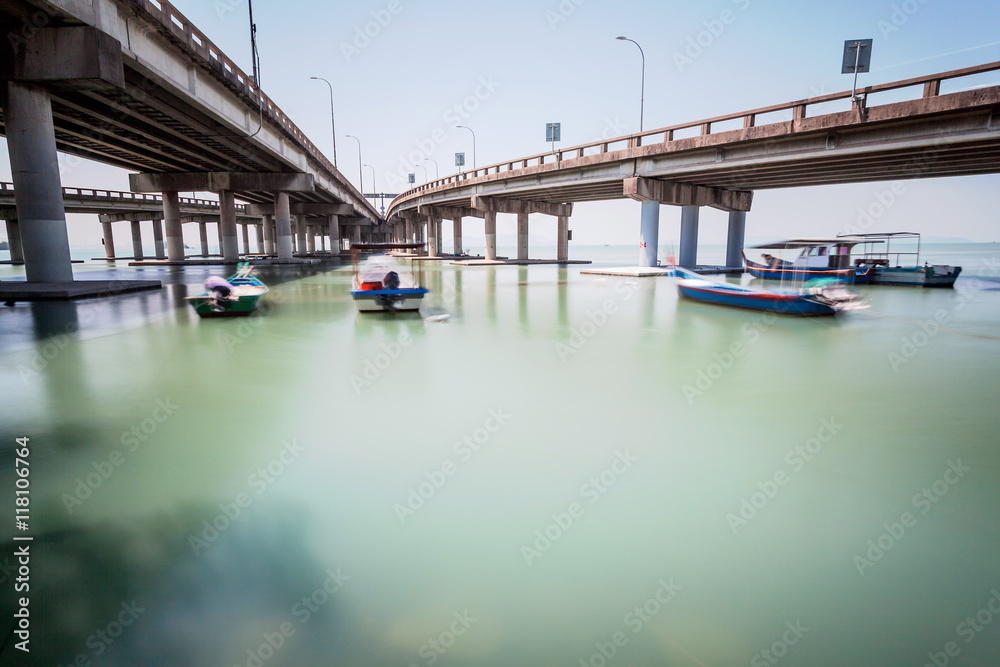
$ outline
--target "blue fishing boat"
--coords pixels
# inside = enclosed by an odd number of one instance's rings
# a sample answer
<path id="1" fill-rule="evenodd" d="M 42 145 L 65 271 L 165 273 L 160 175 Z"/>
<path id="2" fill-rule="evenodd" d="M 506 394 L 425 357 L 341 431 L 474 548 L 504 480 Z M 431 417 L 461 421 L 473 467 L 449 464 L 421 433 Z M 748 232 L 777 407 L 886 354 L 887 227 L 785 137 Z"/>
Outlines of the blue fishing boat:
<path id="1" fill-rule="evenodd" d="M 823 315 L 833 315 L 844 310 L 855 309 L 866 306 L 858 296 L 845 290 L 835 279 L 822 279 L 811 285 L 807 283 L 801 291 L 780 290 L 776 291 L 757 289 L 709 280 L 697 274 L 679 267 L 673 267 L 670 274 L 676 281 L 679 294 L 683 297 L 705 303 L 794 315 L 816 316 Z"/>
<path id="2" fill-rule="evenodd" d="M 762 252 L 763 264 L 749 260 L 743 252 L 743 257 L 747 271 L 756 277 L 764 279 L 802 281 L 817 278 L 833 278 L 848 283 L 858 284 L 871 282 L 877 272 L 870 266 L 851 266 L 851 251 L 855 245 L 866 242 L 864 238 L 843 236 L 832 239 L 814 239 L 810 238 L 794 239 L 756 246 L 755 249 L 766 250 L 800 250 L 799 256 L 790 261 Z"/>

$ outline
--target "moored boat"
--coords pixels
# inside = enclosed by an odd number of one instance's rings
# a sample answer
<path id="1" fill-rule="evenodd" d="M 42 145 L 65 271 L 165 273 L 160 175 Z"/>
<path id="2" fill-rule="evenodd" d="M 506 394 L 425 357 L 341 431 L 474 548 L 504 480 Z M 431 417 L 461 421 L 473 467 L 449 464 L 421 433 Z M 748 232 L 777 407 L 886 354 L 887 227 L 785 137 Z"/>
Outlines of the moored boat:
<path id="1" fill-rule="evenodd" d="M 844 310 L 856 309 L 865 306 L 858 296 L 845 290 L 834 280 L 823 280 L 812 286 L 804 286 L 803 291 L 777 290 L 763 290 L 709 280 L 697 274 L 675 266 L 671 271 L 681 296 L 693 300 L 712 304 L 795 315 L 815 316 L 822 315 L 833 315 Z"/>
<path id="2" fill-rule="evenodd" d="M 854 261 L 857 268 L 869 268 L 874 270 L 873 284 L 933 287 L 953 287 L 962 270 L 961 266 L 920 264 L 920 234 L 913 232 L 894 232 L 890 233 L 871 233 L 852 235 L 853 239 L 860 239 L 864 246 L 860 257 Z M 899 250 L 899 243 L 916 242 L 916 250 Z M 909 258 L 913 261 L 912 265 L 903 265 L 903 258 Z M 893 251 L 891 247 L 892 240 L 897 242 L 897 250 Z M 880 245 L 876 251 L 875 245 L 884 243 L 884 247 Z"/>
<path id="3" fill-rule="evenodd" d="M 755 246 L 757 250 L 781 250 L 798 249 L 801 253 L 793 260 L 789 261 L 766 253 L 762 253 L 763 264 L 749 260 L 742 252 L 747 271 L 758 278 L 788 281 L 801 281 L 816 278 L 833 278 L 849 283 L 859 284 L 871 282 L 875 275 L 875 270 L 867 266 L 851 266 L 851 248 L 859 243 L 864 243 L 864 239 L 849 237 L 839 237 L 835 239 L 819 239 L 801 238 Z"/>
<path id="4" fill-rule="evenodd" d="M 394 312 L 419 310 L 424 295 L 430 290 L 423 286 L 419 267 L 414 271 L 412 258 L 406 266 L 403 259 L 382 254 L 366 256 L 366 261 L 361 261 L 362 253 L 386 252 L 392 250 L 418 250 L 423 247 L 424 243 L 371 243 L 367 244 L 351 244 L 353 272 L 351 296 L 360 312 Z"/>
<path id="5" fill-rule="evenodd" d="M 268 286 L 251 274 L 253 267 L 248 263 L 239 263 L 236 273 L 224 279 L 216 276 L 209 277 L 205 282 L 206 292 L 202 295 L 187 297 L 187 301 L 193 306 L 197 314 L 202 318 L 209 317 L 248 316 L 259 307 L 261 298 L 268 292 Z"/>

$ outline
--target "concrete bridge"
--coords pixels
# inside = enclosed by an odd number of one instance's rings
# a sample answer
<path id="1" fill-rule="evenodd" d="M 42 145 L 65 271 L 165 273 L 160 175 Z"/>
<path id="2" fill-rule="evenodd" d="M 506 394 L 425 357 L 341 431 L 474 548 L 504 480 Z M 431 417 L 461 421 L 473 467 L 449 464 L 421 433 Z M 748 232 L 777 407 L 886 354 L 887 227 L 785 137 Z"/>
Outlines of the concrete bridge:
<path id="1" fill-rule="evenodd" d="M 136 171 L 129 179 L 132 191 L 161 193 L 167 257 L 178 262 L 184 259 L 179 191 L 218 191 L 224 259 L 238 258 L 235 198 L 259 206 L 265 241 L 282 260 L 292 258 L 292 216 L 302 216 L 296 234 L 300 247 L 307 246 L 304 216 L 325 217 L 322 223 L 333 247 L 340 246 L 339 223 L 377 227 L 381 219 L 376 210 L 258 86 L 166 0 L 9 0 L 0 5 L 0 27 L 9 38 L 0 43 L 0 130 L 8 139 L 20 233 L 28 282 L 63 282 L 73 280 L 56 150 Z"/>
<path id="2" fill-rule="evenodd" d="M 97 214 L 102 225 L 106 260 L 127 259 L 143 260 L 147 258 L 166 259 L 163 231 L 164 207 L 161 195 L 86 188 L 63 187 L 63 209 L 66 213 Z M 365 219 L 347 218 L 357 224 L 338 223 L 339 234 L 332 236 L 325 216 L 306 217 L 302 203 L 290 203 L 290 210 L 295 213 L 292 224 L 294 232 L 299 221 L 303 222 L 306 244 L 298 249 L 298 234 L 292 234 L 292 254 L 310 256 L 317 252 L 326 253 L 326 239 L 329 235 L 332 245 L 329 252 L 335 255 L 343 251 L 344 231 L 359 240 L 370 237 L 371 223 Z M 274 238 L 274 222 L 271 216 L 262 215 L 256 205 L 236 204 L 235 209 L 236 225 L 242 229 L 242 255 L 274 256 L 273 243 L 266 243 L 264 225 L 269 223 Z M 220 248 L 224 247 L 219 201 L 178 197 L 180 223 L 194 223 L 199 225 L 201 252 L 198 257 L 209 257 L 207 224 L 216 224 Z M 20 230 L 16 206 L 16 197 L 12 183 L 0 182 L 0 218 L 6 221 L 12 264 L 24 264 Z M 112 222 L 131 222 L 132 257 L 116 256 Z M 149 220 L 153 231 L 154 255 L 144 253 L 140 224 Z M 256 252 L 251 251 L 250 228 L 255 228 Z M 330 205 L 318 204 L 320 210 L 329 210 Z"/>
<path id="3" fill-rule="evenodd" d="M 706 205 L 729 212 L 728 266 L 740 266 L 746 216 L 751 207 L 754 190 L 829 184 L 995 173 L 1000 172 L 1000 86 L 961 88 L 972 76 L 1000 70 L 1000 62 L 981 65 L 859 89 L 856 100 L 846 91 L 663 128 L 511 160 L 437 179 L 400 194 L 391 204 L 387 216 L 394 239 L 427 238 L 432 252 L 440 253 L 441 219 L 453 219 L 456 249 L 461 247 L 463 217 L 484 218 L 487 260 L 496 260 L 496 214 L 517 214 L 518 261 L 528 260 L 528 216 L 534 213 L 557 217 L 558 261 L 568 260 L 569 220 L 575 202 L 629 198 L 642 202 L 639 230 L 639 266 L 656 266 L 660 204 L 682 206 L 679 264 L 696 266 L 699 208 Z"/>

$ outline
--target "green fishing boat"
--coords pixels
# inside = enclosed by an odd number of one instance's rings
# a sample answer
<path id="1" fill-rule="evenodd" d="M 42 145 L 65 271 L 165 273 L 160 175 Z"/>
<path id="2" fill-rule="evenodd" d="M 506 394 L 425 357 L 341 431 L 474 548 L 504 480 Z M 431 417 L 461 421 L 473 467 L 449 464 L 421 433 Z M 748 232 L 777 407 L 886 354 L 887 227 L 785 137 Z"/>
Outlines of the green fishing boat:
<path id="1" fill-rule="evenodd" d="M 253 268 L 250 263 L 239 263 L 236 273 L 224 279 L 213 275 L 205 280 L 206 293 L 197 296 L 187 297 L 188 302 L 193 306 L 197 314 L 201 317 L 247 316 L 254 312 L 259 306 L 261 298 L 268 292 L 268 287 L 255 276 L 250 275 Z"/>

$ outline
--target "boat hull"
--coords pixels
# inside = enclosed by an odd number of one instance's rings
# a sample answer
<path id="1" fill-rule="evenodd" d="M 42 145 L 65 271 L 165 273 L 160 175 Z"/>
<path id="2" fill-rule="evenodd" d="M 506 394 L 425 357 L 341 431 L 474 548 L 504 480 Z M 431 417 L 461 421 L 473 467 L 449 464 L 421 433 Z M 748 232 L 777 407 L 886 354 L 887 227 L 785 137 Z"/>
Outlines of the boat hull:
<path id="1" fill-rule="evenodd" d="M 946 267 L 951 270 L 938 273 L 936 266 L 928 266 L 924 267 L 875 267 L 875 276 L 871 284 L 913 286 L 950 288 L 954 286 L 955 281 L 961 272 L 961 267 Z"/>
<path id="2" fill-rule="evenodd" d="M 406 289 L 384 290 L 351 290 L 351 296 L 360 312 L 398 312 L 418 310 L 426 293 L 430 290 L 426 288 L 410 288 Z"/>
<path id="3" fill-rule="evenodd" d="M 263 293 L 258 295 L 243 296 L 231 301 L 215 301 L 207 295 L 189 298 L 188 300 L 199 316 L 203 318 L 218 317 L 232 317 L 247 316 L 256 311 L 260 304 Z M 221 307 L 221 311 L 215 308 L 216 303 Z"/>
<path id="4" fill-rule="evenodd" d="M 672 272 L 676 282 L 679 294 L 684 298 L 708 304 L 793 315 L 810 316 L 834 315 L 838 312 L 838 308 L 811 295 L 788 292 L 776 292 L 754 289 L 706 280 L 697 274 L 676 267 Z"/>
<path id="5" fill-rule="evenodd" d="M 850 284 L 861 284 L 873 282 L 876 271 L 872 268 L 860 269 L 849 268 L 841 269 L 776 268 L 772 268 L 749 260 L 744 257 L 746 268 L 751 275 L 758 278 L 775 280 L 802 281 L 818 278 L 834 278 Z"/>

